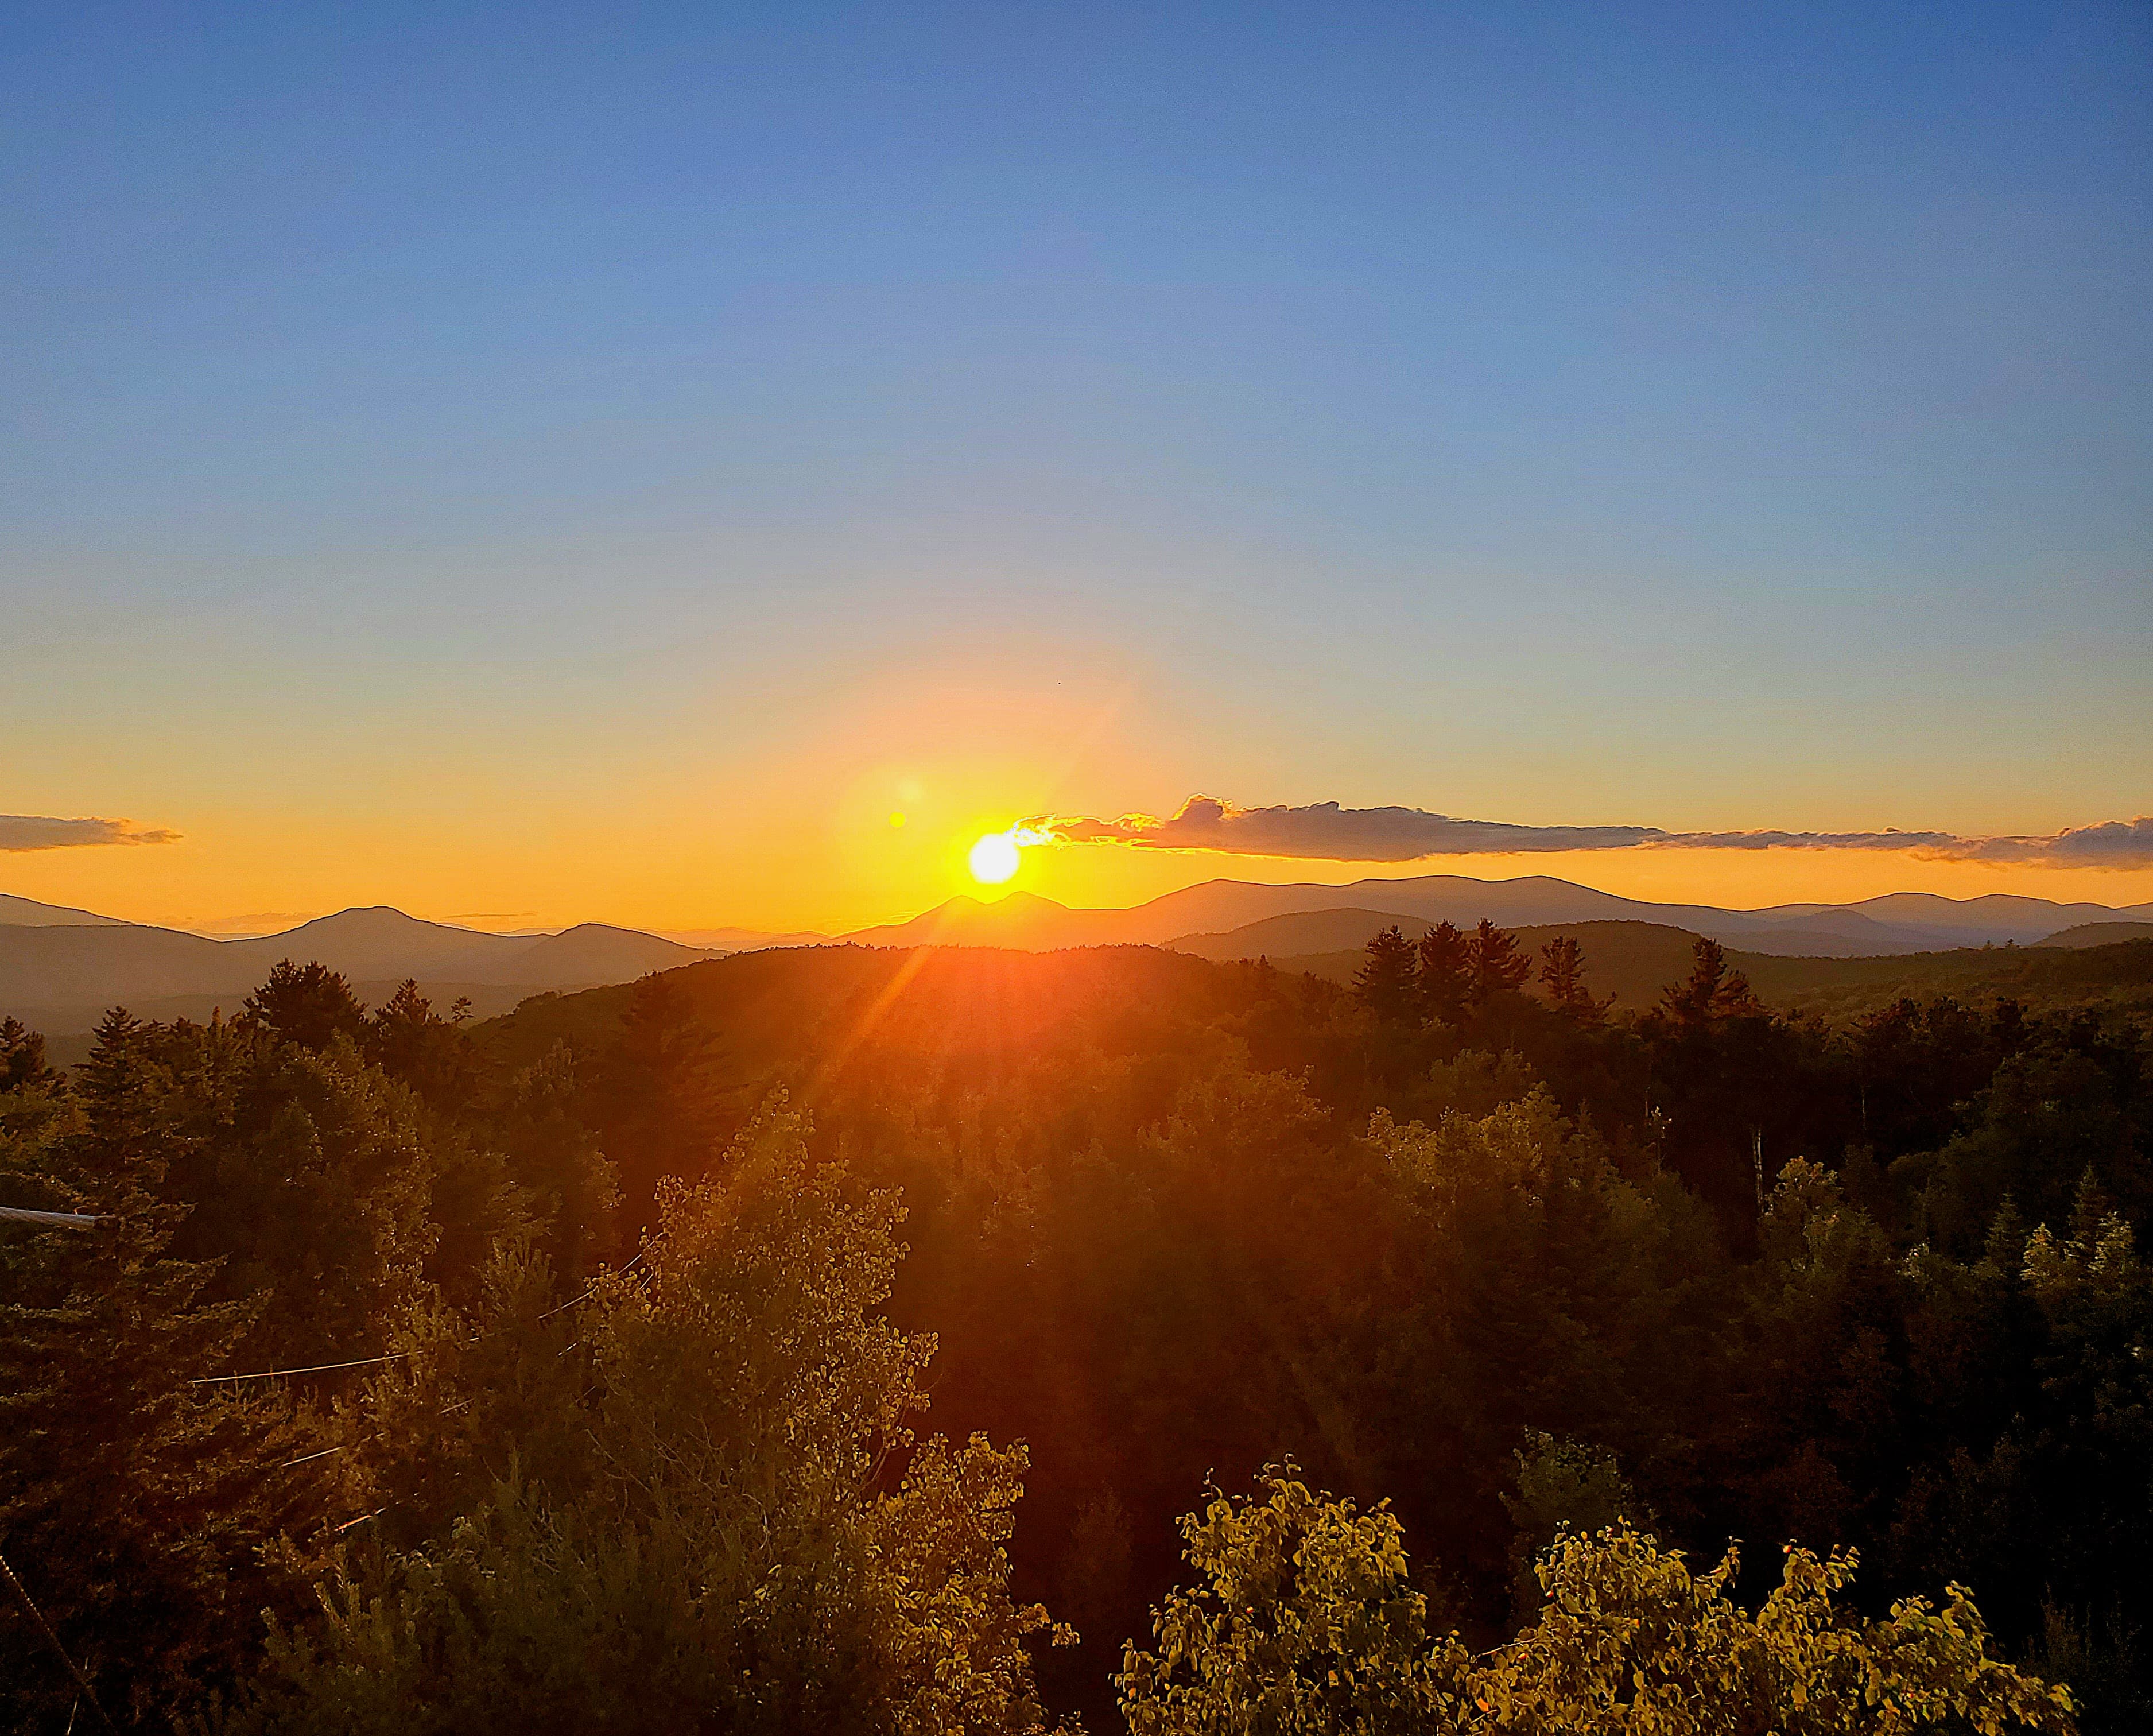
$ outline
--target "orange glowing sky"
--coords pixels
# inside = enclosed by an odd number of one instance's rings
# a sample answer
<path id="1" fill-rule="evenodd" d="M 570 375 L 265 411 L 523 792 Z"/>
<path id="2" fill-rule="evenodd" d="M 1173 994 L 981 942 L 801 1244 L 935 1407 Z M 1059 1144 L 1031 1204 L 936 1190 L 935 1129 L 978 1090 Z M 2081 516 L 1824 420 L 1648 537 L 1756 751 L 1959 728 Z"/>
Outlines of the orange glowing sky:
<path id="1" fill-rule="evenodd" d="M 217 739 L 247 689 L 196 716 L 180 706 L 124 758 L 64 740 L 15 786 L 23 812 L 99 812 L 181 832 L 172 844 L 41 851 L 0 857 L 0 889 L 140 920 L 197 927 L 240 916 L 265 928 L 354 904 L 381 903 L 479 927 L 555 926 L 588 919 L 665 930 L 725 925 L 832 932 L 909 915 L 960 891 L 990 896 L 966 868 L 973 841 L 1035 812 L 1172 811 L 1191 790 L 1367 803 L 1418 801 L 1453 813 L 1530 822 L 1631 821 L 1687 829 L 1920 824 L 1972 832 L 2045 831 L 2125 811 L 2130 756 L 2018 768 L 2009 788 L 1992 765 L 1954 772 L 1943 741 L 1851 751 L 1876 725 L 1857 707 L 1796 740 L 1752 724 L 1625 753 L 1606 738 L 1656 724 L 1644 700 L 1563 743 L 1558 721 L 1390 700 L 1418 728 L 1376 723 L 1343 703 L 1291 753 L 1260 706 L 1221 692 L 1209 714 L 1157 668 L 1087 669 L 1071 657 L 1057 680 L 1000 669 L 984 653 L 975 667 L 803 682 L 791 694 L 758 695 L 751 725 L 726 679 L 638 696 L 624 720 L 599 704 L 520 740 L 517 721 L 430 707 L 338 722 L 303 714 L 235 756 Z M 1123 905 L 1207 878 L 1330 882 L 1433 873 L 1555 875 L 1634 897 L 1747 906 L 1917 888 L 1966 898 L 1998 890 L 2121 905 L 2153 899 L 2153 872 L 1988 866 L 1854 851 L 1624 850 L 1366 863 L 1071 845 L 1026 850 L 1010 885 L 1082 906 Z M 1861 775 L 1824 776 L 1819 756 L 1844 751 Z M 1426 766 L 1418 740 L 1448 741 L 1440 776 Z"/>

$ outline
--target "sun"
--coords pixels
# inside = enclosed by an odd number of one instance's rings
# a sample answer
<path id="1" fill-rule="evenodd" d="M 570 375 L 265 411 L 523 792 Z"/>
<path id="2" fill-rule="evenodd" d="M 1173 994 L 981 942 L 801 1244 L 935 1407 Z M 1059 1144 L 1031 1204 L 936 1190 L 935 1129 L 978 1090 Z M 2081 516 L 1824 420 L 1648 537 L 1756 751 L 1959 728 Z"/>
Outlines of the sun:
<path id="1" fill-rule="evenodd" d="M 1005 832 L 983 835 L 970 847 L 968 859 L 970 873 L 980 884 L 1000 885 L 1012 878 L 1021 867 L 1021 853 L 1017 843 Z"/>

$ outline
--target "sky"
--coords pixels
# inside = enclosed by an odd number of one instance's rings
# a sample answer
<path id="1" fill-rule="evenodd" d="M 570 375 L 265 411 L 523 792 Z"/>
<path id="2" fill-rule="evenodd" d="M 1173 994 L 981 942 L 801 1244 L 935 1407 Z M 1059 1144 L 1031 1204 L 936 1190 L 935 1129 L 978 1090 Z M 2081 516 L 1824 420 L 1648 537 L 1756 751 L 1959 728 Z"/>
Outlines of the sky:
<path id="1" fill-rule="evenodd" d="M 2142 6 L 1372 7 L 20 6 L 1 33 L 0 816 L 122 822 L 161 841 L 0 847 L 0 891 L 189 925 L 379 903 L 481 925 L 849 927 L 909 914 L 965 888 L 971 839 L 1034 816 L 1174 816 L 1194 795 L 1244 808 L 1397 807 L 1520 826 L 2036 837 L 2153 813 L 2153 13 Z M 1125 904 L 1195 880 L 1548 872 L 1629 894 L 1746 904 L 1915 890 L 2153 900 L 2153 854 L 2097 867 L 1856 848 L 1632 848 L 1366 860 L 1143 848 L 1123 840 L 1028 848 L 1015 884 L 1078 904 Z"/>

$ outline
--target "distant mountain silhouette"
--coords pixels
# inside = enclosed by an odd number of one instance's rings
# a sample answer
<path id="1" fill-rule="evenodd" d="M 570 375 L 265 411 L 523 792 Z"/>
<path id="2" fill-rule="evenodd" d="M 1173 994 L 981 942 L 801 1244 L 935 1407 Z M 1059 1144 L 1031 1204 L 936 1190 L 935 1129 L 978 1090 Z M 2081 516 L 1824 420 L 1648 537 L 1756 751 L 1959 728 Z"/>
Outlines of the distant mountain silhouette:
<path id="1" fill-rule="evenodd" d="M 73 909 L 47 904 L 15 895 L 0 893 L 0 924 L 28 926 L 127 925 L 119 919 Z"/>
<path id="2" fill-rule="evenodd" d="M 501 981 L 498 968 L 541 943 L 529 939 L 491 934 L 413 918 L 389 906 L 354 908 L 314 919 L 282 934 L 221 943 L 234 957 L 254 961 L 257 979 L 282 958 L 318 961 L 352 978 L 378 979 L 396 975 Z"/>
<path id="3" fill-rule="evenodd" d="M 245 963 L 256 982 L 279 960 L 317 960 L 355 980 L 412 977 L 548 988 L 596 985 L 716 956 L 711 950 L 686 947 L 646 933 L 589 923 L 549 936 L 496 935 L 415 919 L 389 907 L 365 907 L 317 919 L 284 934 L 219 944 L 221 950 Z"/>
<path id="4" fill-rule="evenodd" d="M 540 937 L 491 934 L 415 919 L 386 906 L 351 909 L 305 923 L 285 934 L 223 942 L 170 929 L 88 917 L 82 923 L 0 922 L 0 1010 L 53 1035 L 89 1030 L 109 1005 L 205 1010 L 212 1002 L 232 1011 L 279 960 L 318 961 L 359 984 L 373 986 L 413 979 L 443 1000 L 478 986 L 526 994 L 619 982 L 721 955 L 637 931 L 593 924 Z"/>
<path id="5" fill-rule="evenodd" d="M 2022 895 L 1990 894 L 1962 901 L 1930 893 L 1906 892 L 1886 894 L 1843 905 L 1791 904 L 1747 914 L 1763 919 L 1789 922 L 1815 915 L 1857 914 L 1896 928 L 1935 931 L 1952 936 L 1951 944 L 2030 944 L 2069 925 L 2135 917 L 2153 917 L 2153 906 L 2143 905 L 2115 909 L 2087 902 L 2062 904 Z"/>
<path id="6" fill-rule="evenodd" d="M 654 934 L 588 922 L 526 944 L 512 962 L 515 981 L 552 985 L 594 985 L 619 980 L 723 955 L 718 949 L 689 947 Z"/>
<path id="7" fill-rule="evenodd" d="M 1646 921 L 1641 917 L 1594 917 L 1580 920 L 1649 926 L 1671 932 L 1703 934 L 1765 954 L 1809 957 L 1886 955 L 1947 948 L 1961 944 L 1960 939 L 1940 929 L 1884 924 L 1855 912 L 1826 912 L 1764 926 L 1750 926 L 1738 912 L 1705 916 L 1691 907 L 1635 906 L 1631 908 L 1667 918 L 1679 913 L 1687 922 Z M 1181 936 L 1169 943 L 1173 949 L 1221 960 L 1312 955 L 1362 946 L 1375 934 L 1395 924 L 1409 938 L 1417 938 L 1434 924 L 1425 916 L 1356 909 L 1311 911 L 1270 918 L 1220 934 Z M 1458 914 L 1444 919 L 1469 929 L 1478 919 Z"/>
<path id="8" fill-rule="evenodd" d="M 103 925 L 0 926 L 0 1012 L 12 1012 L 30 1022 L 29 1010 L 191 994 L 245 993 L 267 973 L 229 951 L 226 944 L 173 930 L 117 924 Z"/>
<path id="9" fill-rule="evenodd" d="M 1759 953 L 1794 956 L 1877 955 L 2009 942 L 2025 945 L 2074 924 L 2153 913 L 2006 895 L 1959 901 L 1926 893 L 1895 893 L 1844 905 L 1800 904 L 1747 911 L 1632 900 L 1544 875 L 1493 881 L 1451 874 L 1392 879 L 1367 878 L 1345 885 L 1274 885 L 1219 879 L 1179 890 L 1126 910 L 1076 910 L 1034 894 L 1018 892 L 992 904 L 962 895 L 910 921 L 859 930 L 843 938 L 865 945 L 998 945 L 1036 949 L 1109 944 L 1173 945 L 1218 957 L 1331 949 L 1326 946 L 1275 947 L 1269 934 L 1237 939 L 1247 952 L 1216 949 L 1249 926 L 1288 916 L 1360 912 L 1380 917 L 1370 934 L 1393 921 L 1476 923 L 1484 917 L 1511 927 L 1588 921 L 1641 921 L 1688 930 Z"/>
<path id="10" fill-rule="evenodd" d="M 662 931 L 662 938 L 695 949 L 727 953 L 830 944 L 831 935 L 811 931 L 771 932 L 732 927 L 721 927 L 700 929 Z"/>
<path id="11" fill-rule="evenodd" d="M 1349 953 L 1393 922 L 1412 933 L 1441 919 L 1468 927 L 1485 917 L 1511 928 L 1619 922 L 1705 934 L 1750 954 L 1797 958 L 1857 958 L 2059 939 L 2059 945 L 2093 944 L 2123 934 L 2065 940 L 2089 925 L 2140 927 L 2153 917 L 2153 904 L 2120 909 L 2000 894 L 1966 900 L 1905 892 L 1842 905 L 1801 904 L 1748 911 L 1631 900 L 1544 875 L 1501 880 L 1435 875 L 1332 884 L 1273 885 L 1215 879 L 1126 909 L 1077 910 L 1024 891 L 992 901 L 959 896 L 909 921 L 863 929 L 845 939 L 873 948 L 931 944 L 1043 950 L 1109 944 L 1165 945 L 1214 958 L 1292 958 Z M 12 1014 L 53 1035 L 88 1031 L 106 1006 L 233 1010 L 279 960 L 317 960 L 369 987 L 412 978 L 443 1000 L 466 992 L 493 1006 L 517 995 L 612 984 L 739 950 L 817 943 L 824 937 L 733 929 L 696 930 L 698 938 L 739 938 L 739 949 L 715 948 L 594 923 L 545 936 L 493 934 L 414 918 L 387 906 L 352 909 L 268 936 L 224 942 L 0 894 L 0 1014 Z M 1665 939 L 1641 936 L 1657 970 Z"/>
<path id="12" fill-rule="evenodd" d="M 1343 909 L 1297 913 L 1265 919 L 1220 934 L 1183 935 L 1170 943 L 1174 950 L 1220 960 L 1321 955 L 1361 949 L 1376 934 L 1395 925 L 1410 939 L 1417 939 L 1434 925 L 1427 919 L 1360 909 Z"/>

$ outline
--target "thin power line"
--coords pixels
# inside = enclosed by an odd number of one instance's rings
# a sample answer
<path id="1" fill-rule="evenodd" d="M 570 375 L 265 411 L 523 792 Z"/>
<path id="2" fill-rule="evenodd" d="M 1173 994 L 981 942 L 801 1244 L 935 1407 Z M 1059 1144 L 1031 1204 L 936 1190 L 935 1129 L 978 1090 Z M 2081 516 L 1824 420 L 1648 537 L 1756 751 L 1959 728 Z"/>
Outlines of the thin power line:
<path id="1" fill-rule="evenodd" d="M 370 1357 L 303 1367 L 192 1378 L 187 1384 L 219 1384 L 222 1382 L 264 1379 L 375 1365 L 410 1357 L 413 1352 L 405 1352 Z"/>
<path id="2" fill-rule="evenodd" d="M 46 1227 L 69 1228 L 95 1228 L 108 1219 L 98 1214 L 48 1211 L 0 1205 L 0 1220 L 19 1222 Z"/>
<path id="3" fill-rule="evenodd" d="M 117 1728 L 100 1704 L 87 1677 L 74 1663 L 48 1621 L 8 1563 L 0 1555 L 0 1571 L 29 1614 L 103 1723 L 118 1736 Z"/>
<path id="4" fill-rule="evenodd" d="M 358 1359 L 300 1367 L 191 1378 L 187 1384 L 220 1384 L 224 1382 L 273 1378 L 377 1365 L 410 1357 L 416 1352 L 407 1351 Z M 537 1321 L 545 1321 L 589 1299 L 597 1287 L 595 1280 L 578 1295 L 535 1317 Z M 461 1347 L 468 1349 L 513 1329 L 505 1326 L 467 1341 Z M 641 1251 L 618 1270 L 623 1276 L 641 1261 L 644 1254 Z"/>

